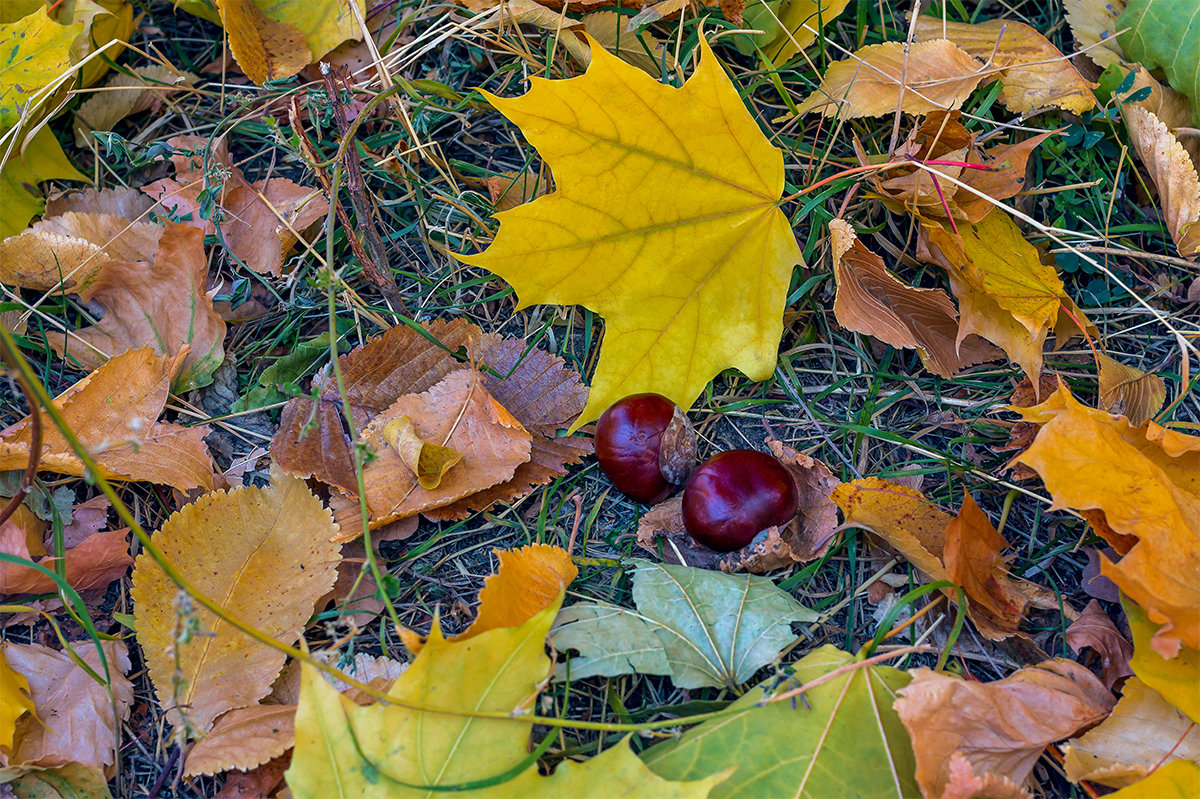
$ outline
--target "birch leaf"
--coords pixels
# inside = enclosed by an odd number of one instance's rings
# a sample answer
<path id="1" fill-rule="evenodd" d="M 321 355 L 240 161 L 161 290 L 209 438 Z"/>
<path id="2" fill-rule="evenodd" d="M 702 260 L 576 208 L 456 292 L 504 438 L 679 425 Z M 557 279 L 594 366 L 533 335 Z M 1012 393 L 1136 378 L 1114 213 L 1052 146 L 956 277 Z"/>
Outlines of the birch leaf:
<path id="1" fill-rule="evenodd" d="M 1138 106 L 1127 106 L 1124 111 L 1124 117 L 1133 147 L 1141 159 L 1159 193 L 1159 199 L 1165 223 L 1181 255 L 1186 258 L 1200 255 L 1200 178 L 1190 158 L 1180 142 L 1156 115 Z M 1200 21 L 1195 26 L 1200 29 Z"/>
<path id="2" fill-rule="evenodd" d="M 519 128 L 552 168 L 556 192 L 497 215 L 501 225 L 496 239 L 483 254 L 459 257 L 467 263 L 489 269 L 512 284 L 523 307 L 536 302 L 583 305 L 605 317 L 605 336 L 588 404 L 572 429 L 595 419 L 618 398 L 638 392 L 657 392 L 687 408 L 718 372 L 731 366 L 760 381 L 773 373 L 782 327 L 782 312 L 791 270 L 802 258 L 787 219 L 778 206 L 783 187 L 783 156 L 763 135 L 708 46 L 702 41 L 700 66 L 682 88 L 666 87 L 592 43 L 592 63 L 583 77 L 560 81 L 534 80 L 530 92 L 518 99 L 487 98 Z"/>
<path id="3" fill-rule="evenodd" d="M 284 477 L 265 488 L 247 488 L 209 493 L 172 515 L 152 539 L 168 560 L 201 592 L 221 603 L 231 614 L 285 644 L 294 643 L 313 611 L 315 601 L 333 586 L 340 548 L 329 541 L 338 531 L 328 512 L 299 480 Z M 132 592 L 138 637 L 160 703 L 173 726 L 180 726 L 185 714 L 192 730 L 206 732 L 220 713 L 253 704 L 266 695 L 284 663 L 285 654 L 259 644 L 201 607 L 190 606 L 187 619 L 198 626 L 197 634 L 182 642 L 178 640 L 182 609 L 178 602 L 179 591 L 154 560 L 143 552 L 135 562 Z"/>

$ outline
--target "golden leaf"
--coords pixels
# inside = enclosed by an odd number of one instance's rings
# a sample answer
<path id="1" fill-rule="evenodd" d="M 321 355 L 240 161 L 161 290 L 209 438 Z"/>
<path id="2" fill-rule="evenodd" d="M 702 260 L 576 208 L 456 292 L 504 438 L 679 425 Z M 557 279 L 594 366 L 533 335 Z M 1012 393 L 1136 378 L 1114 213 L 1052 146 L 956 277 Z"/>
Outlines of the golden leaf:
<path id="1" fill-rule="evenodd" d="M 1099 366 L 1099 391 L 1101 405 L 1110 412 L 1126 416 L 1133 425 L 1137 426 L 1154 417 L 1161 409 L 1166 399 L 1166 386 L 1164 381 L 1156 375 L 1119 362 L 1103 352 L 1097 352 Z"/>
<path id="2" fill-rule="evenodd" d="M 1195 689 L 1200 677 L 1200 650 L 1187 646 L 1181 646 L 1177 652 L 1168 657 L 1156 650 L 1154 644 L 1161 627 L 1150 620 L 1143 609 L 1123 597 L 1120 602 L 1126 612 L 1133 638 L 1134 652 L 1130 665 L 1137 677 L 1195 722 L 1200 724 L 1200 696 Z"/>
<path id="3" fill-rule="evenodd" d="M 1079 114 L 1096 107 L 1093 85 L 1084 79 L 1066 57 L 1044 37 L 1030 26 L 1012 19 L 997 19 L 974 24 L 950 22 L 923 15 L 917 18 L 914 40 L 919 42 L 947 39 L 969 54 L 985 62 L 991 69 L 984 80 L 999 79 L 1004 84 L 998 99 L 1010 110 L 1016 113 L 1028 113 L 1045 106 L 1053 106 Z"/>
<path id="4" fill-rule="evenodd" d="M 816 40 L 817 32 L 843 12 L 851 0 L 784 0 L 779 9 L 778 23 L 780 30 L 774 39 L 763 49 L 769 59 L 776 65 L 781 65 L 806 48 Z"/>
<path id="5" fill-rule="evenodd" d="M 209 431 L 205 426 L 184 427 L 156 421 L 165 407 L 171 377 L 177 370 L 180 360 L 157 355 L 146 347 L 116 356 L 54 399 L 66 422 L 99 465 L 102 476 L 110 480 L 155 482 L 186 491 L 197 488 L 211 490 L 214 485 L 214 465 L 203 438 Z M 87 469 L 48 415 L 42 414 L 43 441 L 38 470 L 85 477 Z M 32 432 L 29 417 L 0 432 L 0 470 L 26 468 Z"/>
<path id="6" fill-rule="evenodd" d="M 791 270 L 802 259 L 787 218 L 777 206 L 783 189 L 783 155 L 764 137 L 706 43 L 702 42 L 700 66 L 681 89 L 664 86 L 592 43 L 592 63 L 584 77 L 561 81 L 534 79 L 530 92 L 518 99 L 487 98 L 523 131 L 554 172 L 556 192 L 501 214 L 500 234 L 483 254 L 460 257 L 464 262 L 491 270 L 512 284 L 523 306 L 536 302 L 584 305 L 606 318 L 604 342 L 587 407 L 571 429 L 593 420 L 620 397 L 639 392 L 658 392 L 686 408 L 721 369 L 734 366 L 758 381 L 773 373 L 782 329 L 782 313 Z"/>
<path id="7" fill-rule="evenodd" d="M 1191 799 L 1200 793 L 1200 766 L 1194 762 L 1178 760 L 1166 764 L 1153 771 L 1146 779 L 1107 795 L 1111 799 Z"/>
<path id="8" fill-rule="evenodd" d="M 1027 420 L 1042 424 L 1032 445 L 1016 459 L 1038 472 L 1054 500 L 1053 507 L 1102 511 L 1104 523 L 1119 535 L 1138 539 L 1116 564 L 1102 556 L 1101 572 L 1147 612 L 1152 622 L 1165 625 L 1154 634 L 1152 648 L 1165 657 L 1173 657 L 1182 645 L 1200 649 L 1200 439 L 1164 429 L 1150 420 L 1135 428 L 1126 419 L 1081 405 L 1061 383 L 1057 391 L 1035 408 L 1012 408 Z"/>
<path id="9" fill-rule="evenodd" d="M 329 513 L 300 480 L 282 477 L 266 488 L 251 487 L 209 493 L 172 515 L 152 538 L 163 554 L 196 589 L 257 630 L 289 645 L 295 641 L 312 613 L 315 601 L 334 585 L 339 547 L 330 541 L 338 531 Z M 179 603 L 179 590 L 150 556 L 143 552 L 135 563 L 132 592 L 138 637 L 160 703 L 173 726 L 180 726 L 185 716 L 190 728 L 202 734 L 211 728 L 215 717 L 228 710 L 249 705 L 266 696 L 284 663 L 285 653 L 263 646 L 199 606 Z M 180 630 L 195 624 L 194 634 L 180 641 Z"/>
<path id="10" fill-rule="evenodd" d="M 903 42 L 888 42 L 861 48 L 848 59 L 832 63 L 828 68 L 819 87 L 797 109 L 800 114 L 818 110 L 825 116 L 847 119 L 893 114 L 897 107 L 909 114 L 925 114 L 939 110 L 953 110 L 962 105 L 984 76 L 981 63 L 949 40 L 933 40 L 912 45 L 908 52 Z"/>
<path id="11" fill-rule="evenodd" d="M 15 644 L 0 644 L 0 747 L 12 749 L 16 723 L 26 712 L 35 713 L 35 706 L 30 694 L 30 687 L 26 678 L 10 666 L 5 655 L 7 649 Z"/>
<path id="12" fill-rule="evenodd" d="M 1062 0 L 1068 24 L 1077 47 L 1101 68 L 1123 64 L 1126 57 L 1116 38 L 1117 20 L 1125 5 L 1123 0 Z"/>
<path id="13" fill-rule="evenodd" d="M 30 190 L 45 181 L 55 179 L 83 181 L 89 180 L 70 163 L 50 128 L 43 126 L 36 129 L 33 135 L 24 139 L 0 169 L 0 195 L 4 200 L 0 205 L 0 237 L 12 237 L 24 230 L 32 217 L 42 212 L 44 204 L 41 198 Z M 4 264 L 7 259 L 0 257 L 0 264 Z"/>
<path id="14" fill-rule="evenodd" d="M 1186 258 L 1200 256 L 1200 177 L 1183 146 L 1156 115 L 1138 106 L 1127 106 L 1123 112 L 1131 142 L 1146 168 L 1159 193 L 1159 201 L 1166 225 L 1181 255 Z"/>
<path id="15" fill-rule="evenodd" d="M 6 89 L 0 96 L 0 131 L 5 131 L 17 125 L 30 98 L 63 74 L 74 61 L 70 47 L 84 29 L 83 23 L 65 25 L 53 20 L 44 9 L 39 9 L 9 24 L 0 24 L 0 81 Z M 32 119 L 40 118 L 40 112 L 33 111 Z"/>
<path id="16" fill-rule="evenodd" d="M 251 0 L 217 0 L 217 6 L 228 37 L 230 50 L 244 74 L 257 84 L 262 85 L 268 81 L 284 79 L 296 74 L 314 59 L 303 34 L 293 25 L 286 21 L 271 19 Z"/>
<path id="17" fill-rule="evenodd" d="M 421 487 L 430 490 L 438 488 L 445 472 L 462 460 L 462 453 L 452 449 L 422 439 L 416 430 L 412 418 L 407 415 L 385 423 L 381 432 L 381 437 L 396 449 L 405 465 L 412 471 Z"/>

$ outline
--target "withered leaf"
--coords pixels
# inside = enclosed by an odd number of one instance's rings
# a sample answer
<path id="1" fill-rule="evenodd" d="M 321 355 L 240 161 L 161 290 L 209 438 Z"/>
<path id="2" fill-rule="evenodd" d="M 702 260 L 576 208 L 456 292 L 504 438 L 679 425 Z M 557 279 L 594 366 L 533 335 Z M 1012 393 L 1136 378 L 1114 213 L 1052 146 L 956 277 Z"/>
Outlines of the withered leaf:
<path id="1" fill-rule="evenodd" d="M 1181 256 L 1188 258 L 1200 255 L 1200 175 L 1180 142 L 1156 115 L 1139 106 L 1127 106 L 1123 114 L 1133 147 L 1139 155 L 1159 193 L 1159 201 L 1167 228 L 1175 242 Z"/>
<path id="2" fill-rule="evenodd" d="M 1080 616 L 1067 629 L 1064 635 L 1065 643 L 1078 653 L 1086 647 L 1095 652 L 1101 659 L 1103 683 L 1111 690 L 1118 681 L 1133 674 L 1130 664 L 1134 646 L 1116 627 L 1096 599 L 1092 599 Z"/>
<path id="3" fill-rule="evenodd" d="M 134 561 L 129 553 L 128 528 L 92 534 L 81 542 L 64 550 L 63 565 L 66 582 L 79 591 L 93 591 L 106 588 L 111 582 L 122 577 Z M 53 579 L 31 568 L 7 562 L 0 562 L 0 594 L 53 593 L 58 591 L 58 585 Z M 27 545 L 25 532 L 9 519 L 0 526 L 0 552 L 32 560 L 45 568 L 54 570 L 53 557 L 33 557 Z"/>
<path id="4" fill-rule="evenodd" d="M 419 484 L 422 488 L 429 490 L 439 488 L 444 473 L 462 460 L 462 453 L 452 449 L 421 438 L 411 417 L 403 416 L 385 423 L 380 434 L 383 439 L 396 449 L 402 461 L 416 477 Z"/>
<path id="5" fill-rule="evenodd" d="M 1100 404 L 1107 410 L 1113 413 L 1126 416 L 1133 425 L 1139 425 L 1157 415 L 1166 400 L 1166 383 L 1156 375 L 1122 363 L 1103 352 L 1098 352 Z"/>
<path id="6" fill-rule="evenodd" d="M 184 769 L 185 776 L 211 775 L 230 770 L 250 770 L 282 754 L 294 745 L 295 705 L 252 705 L 227 711 L 216 720 L 211 730 L 192 747 L 187 756 Z"/>

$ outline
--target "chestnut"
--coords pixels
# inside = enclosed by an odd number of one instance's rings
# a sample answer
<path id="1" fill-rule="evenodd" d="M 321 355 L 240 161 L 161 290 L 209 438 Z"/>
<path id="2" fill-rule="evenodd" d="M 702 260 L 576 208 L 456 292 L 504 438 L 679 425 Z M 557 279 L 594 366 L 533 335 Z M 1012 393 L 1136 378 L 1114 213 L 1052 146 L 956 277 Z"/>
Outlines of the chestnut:
<path id="1" fill-rule="evenodd" d="M 798 490 L 790 473 L 780 461 L 768 454 L 753 450 L 741 449 L 723 452 L 707 460 L 694 471 L 685 488 L 682 501 L 682 512 L 685 529 L 694 540 L 713 550 L 724 552 L 736 550 L 749 544 L 759 532 L 773 526 L 782 526 L 796 515 L 798 507 Z"/>
<path id="2" fill-rule="evenodd" d="M 595 450 L 601 469 L 622 493 L 644 503 L 654 503 L 663 499 L 676 487 L 684 483 L 696 461 L 696 436 L 693 428 L 680 408 L 663 396 L 651 392 L 625 397 L 606 410 L 598 421 L 595 436 Z"/>

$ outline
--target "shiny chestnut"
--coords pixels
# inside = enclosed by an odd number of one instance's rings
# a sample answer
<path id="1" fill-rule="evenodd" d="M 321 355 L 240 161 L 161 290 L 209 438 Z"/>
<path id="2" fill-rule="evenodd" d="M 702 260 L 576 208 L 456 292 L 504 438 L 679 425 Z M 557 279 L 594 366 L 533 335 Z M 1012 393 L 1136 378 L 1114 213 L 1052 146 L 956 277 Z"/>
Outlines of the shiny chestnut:
<path id="1" fill-rule="evenodd" d="M 627 396 L 607 409 L 596 424 L 595 449 L 602 470 L 622 493 L 643 503 L 654 503 L 663 499 L 676 487 L 684 483 L 696 460 L 696 437 L 692 426 L 678 406 L 663 396 L 651 393 Z"/>
<path id="2" fill-rule="evenodd" d="M 759 532 L 773 526 L 783 525 L 796 515 L 798 504 L 798 492 L 792 476 L 783 464 L 771 455 L 753 450 L 740 449 L 723 452 L 707 460 L 696 469 L 687 483 L 682 500 L 683 521 L 688 534 L 695 540 L 713 550 L 724 552 L 736 550 L 749 544 Z"/>

